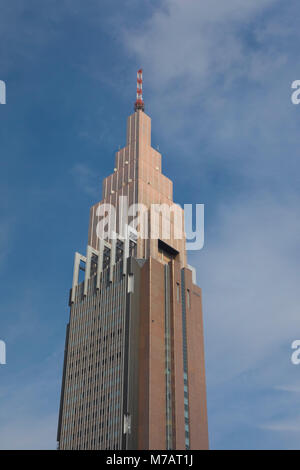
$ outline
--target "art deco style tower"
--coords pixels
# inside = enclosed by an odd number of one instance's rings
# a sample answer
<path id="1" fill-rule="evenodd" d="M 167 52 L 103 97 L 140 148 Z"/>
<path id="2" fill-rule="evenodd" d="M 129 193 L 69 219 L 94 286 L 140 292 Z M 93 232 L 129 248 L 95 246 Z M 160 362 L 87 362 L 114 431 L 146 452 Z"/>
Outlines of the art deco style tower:
<path id="1" fill-rule="evenodd" d="M 172 183 L 161 171 L 161 154 L 151 147 L 151 118 L 145 114 L 142 93 L 142 71 L 139 69 L 137 96 L 135 111 L 127 120 L 127 145 L 116 153 L 114 173 L 104 179 L 102 200 L 91 208 L 87 251 L 86 255 L 75 254 L 73 283 L 70 293 L 70 318 L 67 326 L 58 432 L 58 449 L 208 449 L 208 439 L 201 290 L 195 283 L 195 271 L 186 263 L 185 238 L 175 236 L 178 228 L 182 229 L 182 209 L 173 203 Z M 143 238 L 138 230 L 126 227 L 125 237 L 121 225 L 125 211 L 134 203 L 143 204 L 143 219 L 149 230 L 158 233 L 155 238 Z M 111 204 L 116 210 L 115 236 L 105 240 L 99 233 L 100 208 L 106 204 Z M 84 280 L 79 281 L 79 270 L 84 272 Z M 164 226 L 170 226 L 169 234 L 165 235 Z"/>

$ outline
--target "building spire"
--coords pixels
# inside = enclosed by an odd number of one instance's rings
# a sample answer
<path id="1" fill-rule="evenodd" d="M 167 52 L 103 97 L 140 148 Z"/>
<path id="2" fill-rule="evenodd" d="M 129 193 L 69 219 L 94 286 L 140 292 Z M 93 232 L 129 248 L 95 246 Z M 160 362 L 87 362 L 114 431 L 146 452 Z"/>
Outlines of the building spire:
<path id="1" fill-rule="evenodd" d="M 143 82 L 142 76 L 143 72 L 142 69 L 139 69 L 137 73 L 137 94 L 136 101 L 134 107 L 135 111 L 140 110 L 144 111 L 144 103 L 142 93 L 142 80 Z"/>

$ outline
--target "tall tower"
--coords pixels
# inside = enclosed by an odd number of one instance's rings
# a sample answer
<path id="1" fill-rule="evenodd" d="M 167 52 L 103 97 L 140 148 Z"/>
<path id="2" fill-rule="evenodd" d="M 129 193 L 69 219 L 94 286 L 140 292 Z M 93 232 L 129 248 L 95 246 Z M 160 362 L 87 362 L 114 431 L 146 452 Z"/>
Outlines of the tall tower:
<path id="1" fill-rule="evenodd" d="M 151 118 L 145 114 L 142 93 L 142 69 L 137 75 L 137 99 L 134 106 L 135 112 L 128 118 L 126 146 L 116 153 L 114 172 L 103 180 L 102 200 L 91 207 L 87 251 L 85 256 L 75 252 L 73 283 L 70 292 L 70 316 L 67 328 L 57 441 L 59 449 L 208 449 L 208 439 L 202 310 L 201 290 L 196 284 L 194 269 L 187 265 L 182 209 L 173 202 L 172 183 L 161 171 L 161 154 L 151 146 Z M 83 270 L 83 280 L 78 278 Z M 137 208 L 139 217 L 136 224 Z"/>

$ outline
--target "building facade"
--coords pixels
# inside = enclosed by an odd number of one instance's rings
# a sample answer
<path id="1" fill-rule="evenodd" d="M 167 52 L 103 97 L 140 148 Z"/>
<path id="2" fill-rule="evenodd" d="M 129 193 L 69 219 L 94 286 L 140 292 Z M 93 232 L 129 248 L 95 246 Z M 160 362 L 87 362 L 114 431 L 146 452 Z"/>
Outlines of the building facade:
<path id="1" fill-rule="evenodd" d="M 138 94 L 134 113 L 128 118 L 126 146 L 116 153 L 114 172 L 104 180 L 102 200 L 91 207 L 87 251 L 85 255 L 75 253 L 73 282 L 69 300 L 70 315 L 67 327 L 57 441 L 59 449 L 181 449 L 208 449 L 208 437 L 201 289 L 196 285 L 195 272 L 187 263 L 182 209 L 173 202 L 172 182 L 161 172 L 161 153 L 151 147 L 151 118 L 145 113 L 141 93 Z M 114 207 L 113 228 L 106 237 L 104 220 L 110 207 Z M 139 226 L 134 225 L 135 214 L 131 207 L 139 209 Z M 138 74 L 138 88 L 141 81 L 141 70 Z M 142 224 L 147 233 L 141 230 Z"/>

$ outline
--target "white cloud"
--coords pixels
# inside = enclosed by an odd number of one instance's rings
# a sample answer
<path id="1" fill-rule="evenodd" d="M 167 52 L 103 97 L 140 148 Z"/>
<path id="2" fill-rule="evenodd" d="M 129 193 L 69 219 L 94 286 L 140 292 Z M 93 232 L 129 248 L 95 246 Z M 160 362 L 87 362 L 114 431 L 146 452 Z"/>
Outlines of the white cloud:
<path id="1" fill-rule="evenodd" d="M 159 88 L 168 95 L 169 91 L 168 87 L 175 79 L 184 78 L 183 88 L 176 90 L 179 101 L 181 96 L 193 98 L 196 84 L 199 88 L 205 86 L 203 80 L 211 82 L 217 74 L 223 73 L 234 66 L 238 65 L 234 72 L 239 75 L 241 66 L 248 66 L 246 57 L 244 57 L 243 42 L 239 33 L 245 28 L 255 15 L 263 12 L 265 8 L 276 3 L 276 0 L 260 0 L 249 2 L 241 0 L 229 0 L 225 2 L 217 0 L 207 1 L 183 0 L 167 0 L 161 9 L 157 9 L 149 20 L 140 24 L 136 31 L 126 31 L 124 36 L 128 48 L 135 54 L 151 75 L 149 81 L 154 88 Z"/>
<path id="2" fill-rule="evenodd" d="M 71 169 L 71 173 L 75 181 L 82 191 L 93 197 L 99 197 L 99 190 L 100 184 L 98 174 L 85 164 L 83 163 L 78 163 Z"/>
<path id="3" fill-rule="evenodd" d="M 297 25 L 291 19 L 296 13 L 293 2 L 283 16 L 273 14 L 274 7 L 281 3 L 276 0 L 246 2 L 237 0 L 221 1 L 194 1 L 168 0 L 161 9 L 157 9 L 151 18 L 141 23 L 135 31 L 124 30 L 124 41 L 128 50 L 144 68 L 144 97 L 151 107 L 156 134 L 164 148 L 180 163 L 184 156 L 204 178 L 208 178 L 212 168 L 219 168 L 223 165 L 240 177 L 251 180 L 251 184 L 267 182 L 278 186 L 281 177 L 290 178 L 295 185 L 295 168 L 298 164 L 298 123 L 290 102 L 290 85 L 297 72 L 292 48 L 298 35 Z M 283 165 L 284 155 L 289 155 L 289 165 Z M 279 29 L 281 33 L 279 40 L 275 33 Z M 285 42 L 281 38 L 287 38 L 289 42 Z"/>
<path id="4" fill-rule="evenodd" d="M 197 280 L 202 289 L 204 322 L 210 436 L 212 448 L 298 448 L 300 426 L 293 413 L 299 406 L 299 367 L 291 365 L 291 342 L 300 337 L 299 311 L 300 295 L 298 287 L 299 279 L 299 245 L 300 221 L 298 216 L 299 196 L 287 202 L 273 200 L 263 192 L 250 201 L 241 200 L 220 208 L 217 214 L 206 226 L 206 245 L 198 255 L 191 254 L 190 261 L 197 269 Z M 271 434 L 276 431 L 276 438 Z"/>
<path id="5" fill-rule="evenodd" d="M 291 199 L 288 204 L 274 201 L 263 194 L 250 202 L 242 201 L 221 208 L 211 227 L 207 227 L 207 243 L 202 252 L 190 261 L 198 266 L 198 283 L 203 289 L 205 328 L 209 378 L 215 383 L 225 380 L 255 366 L 285 345 L 286 367 L 290 366 L 291 340 L 300 336 L 299 315 L 300 295 L 298 287 L 299 245 L 300 221 L 298 216 L 299 198 Z"/>
<path id="6" fill-rule="evenodd" d="M 260 426 L 263 429 L 278 432 L 294 432 L 298 434 L 299 434 L 300 424 L 300 416 L 297 417 L 290 420 L 285 420 L 269 423 L 264 424 Z"/>

